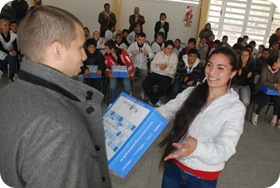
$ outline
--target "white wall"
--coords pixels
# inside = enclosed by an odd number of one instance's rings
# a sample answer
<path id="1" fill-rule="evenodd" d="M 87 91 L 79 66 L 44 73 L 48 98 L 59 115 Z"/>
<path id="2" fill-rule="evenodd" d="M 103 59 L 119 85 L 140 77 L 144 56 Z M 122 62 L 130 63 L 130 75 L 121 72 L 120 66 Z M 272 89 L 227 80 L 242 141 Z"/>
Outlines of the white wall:
<path id="1" fill-rule="evenodd" d="M 137 6 L 140 8 L 140 13 L 145 16 L 146 23 L 143 26 L 144 32 L 146 33 L 148 41 L 153 41 L 154 35 L 154 28 L 155 24 L 159 19 L 160 13 L 164 12 L 167 16 L 167 20 L 169 23 L 170 27 L 168 35 L 168 39 L 174 40 L 177 38 L 181 39 L 182 42 L 186 42 L 191 37 L 196 37 L 197 27 L 198 29 L 199 11 L 200 10 L 199 6 L 193 6 L 193 22 L 191 28 L 184 27 L 184 21 L 183 21 L 186 11 L 187 4 L 183 4 L 176 3 L 160 2 L 162 3 L 144 0 L 121 0 L 121 13 L 120 18 L 121 16 L 120 27 L 123 28 L 129 28 L 129 15 L 133 14 L 134 7 Z"/>
<path id="2" fill-rule="evenodd" d="M 129 15 L 133 14 L 134 7 L 137 6 L 140 8 L 140 13 L 145 16 L 146 23 L 144 25 L 144 31 L 147 35 L 147 39 L 150 41 L 153 41 L 155 23 L 159 20 L 159 16 L 161 12 L 165 12 L 167 16 L 167 20 L 170 26 L 170 30 L 168 34 L 168 38 L 172 40 L 178 38 L 185 42 L 191 37 L 196 37 L 197 27 L 198 29 L 199 12 L 200 8 L 196 5 L 193 5 L 193 22 L 191 28 L 184 27 L 184 23 L 183 21 L 186 11 L 186 4 L 175 3 L 161 2 L 162 3 L 146 0 L 121 0 L 120 11 L 120 20 L 116 20 L 120 23 L 120 29 L 129 28 Z M 103 9 L 104 4 L 107 2 L 112 6 L 113 4 L 113 0 L 79 0 L 81 1 L 73 0 L 43 0 L 43 5 L 51 5 L 59 7 L 64 9 L 72 13 L 78 17 L 82 22 L 86 26 L 90 29 L 91 35 L 94 29 L 99 29 L 98 15 Z M 31 7 L 33 3 L 33 0 L 26 0 Z"/>

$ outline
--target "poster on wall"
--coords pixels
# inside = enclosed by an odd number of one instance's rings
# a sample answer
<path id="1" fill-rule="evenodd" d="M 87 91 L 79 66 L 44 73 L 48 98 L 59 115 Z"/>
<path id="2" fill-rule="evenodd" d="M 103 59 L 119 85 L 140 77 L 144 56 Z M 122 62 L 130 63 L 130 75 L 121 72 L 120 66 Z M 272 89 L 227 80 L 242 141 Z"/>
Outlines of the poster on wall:
<path id="1" fill-rule="evenodd" d="M 192 24 L 193 14 L 193 10 L 191 6 L 187 6 L 186 12 L 184 20 L 185 24 L 185 27 L 191 28 Z"/>

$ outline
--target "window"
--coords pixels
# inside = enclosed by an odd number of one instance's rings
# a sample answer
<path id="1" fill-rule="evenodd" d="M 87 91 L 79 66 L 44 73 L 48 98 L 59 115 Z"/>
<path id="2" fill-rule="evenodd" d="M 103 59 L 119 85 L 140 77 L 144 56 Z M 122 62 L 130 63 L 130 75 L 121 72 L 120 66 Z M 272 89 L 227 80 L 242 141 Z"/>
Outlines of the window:
<path id="1" fill-rule="evenodd" d="M 268 46 L 267 41 L 271 34 L 275 32 L 276 28 L 279 27 L 280 15 L 274 4 L 267 0 L 229 0 L 225 1 L 219 0 L 211 0 L 210 3 L 208 17 L 208 22 L 210 22 L 212 26 L 212 29 L 217 39 L 221 39 L 223 35 L 227 35 L 229 39 L 228 42 L 232 45 L 237 42 L 237 38 L 244 35 L 249 35 L 249 40 L 256 40 L 257 45 L 264 44 Z"/>
<path id="2" fill-rule="evenodd" d="M 161 2 L 169 2 L 178 3 L 182 4 L 182 3 L 190 5 L 200 5 L 200 1 L 202 0 L 146 0 L 144 1 L 149 1 L 156 2 L 154 1 Z"/>

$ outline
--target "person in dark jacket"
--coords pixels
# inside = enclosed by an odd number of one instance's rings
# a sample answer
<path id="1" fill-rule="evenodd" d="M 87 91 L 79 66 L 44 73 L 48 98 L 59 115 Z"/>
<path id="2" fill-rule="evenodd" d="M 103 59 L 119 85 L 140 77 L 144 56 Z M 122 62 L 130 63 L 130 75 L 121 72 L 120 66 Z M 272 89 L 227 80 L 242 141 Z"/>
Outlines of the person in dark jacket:
<path id="1" fill-rule="evenodd" d="M 188 54 L 185 54 L 182 58 L 178 63 L 177 69 L 175 77 L 173 84 L 171 95 L 171 99 L 174 99 L 177 95 L 177 94 L 181 92 L 185 89 L 190 86 L 195 86 L 200 80 L 202 76 L 203 72 L 203 66 L 198 57 L 199 53 L 197 49 L 193 48 L 192 48 L 188 50 Z"/>
<path id="2" fill-rule="evenodd" d="M 100 35 L 101 37 L 105 37 L 105 33 L 108 28 L 109 24 L 114 25 L 116 25 L 117 19 L 116 21 L 116 17 L 114 13 L 110 11 L 110 4 L 106 3 L 104 5 L 104 11 L 100 12 L 98 17 L 98 21 L 100 25 Z"/>
<path id="3" fill-rule="evenodd" d="M 271 35 L 269 39 L 269 48 L 271 48 L 275 42 L 278 42 L 279 44 L 280 40 L 280 28 L 277 28 L 274 34 Z"/>
<path id="4" fill-rule="evenodd" d="M 11 7 L 13 7 L 15 11 L 16 16 L 16 20 L 18 24 L 21 20 L 27 13 L 29 7 L 28 3 L 24 0 L 15 0 L 11 3 Z"/>
<path id="5" fill-rule="evenodd" d="M 169 29 L 169 23 L 166 21 L 167 17 L 165 13 L 161 13 L 160 16 L 160 20 L 156 22 L 154 30 L 155 34 L 154 32 L 154 39 L 156 39 L 157 33 L 162 32 L 164 33 L 164 41 L 166 40 L 168 35 Z"/>
<path id="6" fill-rule="evenodd" d="M 235 91 L 239 94 L 240 98 L 240 99 L 246 107 L 250 104 L 251 90 L 251 86 L 254 82 L 255 70 L 254 63 L 252 62 L 251 55 L 251 50 L 247 48 L 244 48 L 241 53 L 238 63 L 238 69 L 237 73 L 234 78 L 234 79 L 236 82 L 237 86 L 235 87 Z"/>
<path id="7" fill-rule="evenodd" d="M 1 122 L 0 127 L 0 168 L 1 178 L 9 187 L 56 188 L 90 188 L 94 187 L 103 188 L 111 188 L 112 186 L 108 170 L 108 162 L 106 154 L 105 137 L 101 114 L 101 103 L 103 96 L 100 92 L 86 85 L 71 78 L 79 74 L 80 68 L 87 57 L 83 48 L 85 39 L 82 23 L 73 15 L 66 11 L 52 6 L 40 6 L 27 14 L 19 24 L 18 43 L 25 56 L 18 80 L 0 89 L 0 105 L 6 109 L 0 111 Z"/>
<path id="8" fill-rule="evenodd" d="M 104 79 L 104 74 L 106 67 L 103 56 L 99 49 L 97 49 L 97 45 L 96 41 L 92 38 L 87 40 L 85 45 L 86 47 L 85 51 L 87 56 L 87 59 L 82 63 L 84 63 L 81 73 L 85 73 L 89 77 L 92 73 L 89 68 L 92 68 L 97 71 L 95 72 L 96 76 L 102 76 L 99 78 L 84 78 L 84 83 L 95 88 L 100 91 L 101 91 L 103 79 Z"/>

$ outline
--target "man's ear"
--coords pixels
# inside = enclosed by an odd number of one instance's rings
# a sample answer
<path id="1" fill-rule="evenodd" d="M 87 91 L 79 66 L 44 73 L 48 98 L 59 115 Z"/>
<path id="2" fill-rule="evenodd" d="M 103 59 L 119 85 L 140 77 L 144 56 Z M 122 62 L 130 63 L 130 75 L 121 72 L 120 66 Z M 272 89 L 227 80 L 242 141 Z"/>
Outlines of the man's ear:
<path id="1" fill-rule="evenodd" d="M 51 51 L 53 58 L 57 61 L 61 61 L 63 58 L 64 47 L 60 42 L 56 41 L 52 43 L 51 46 Z"/>

